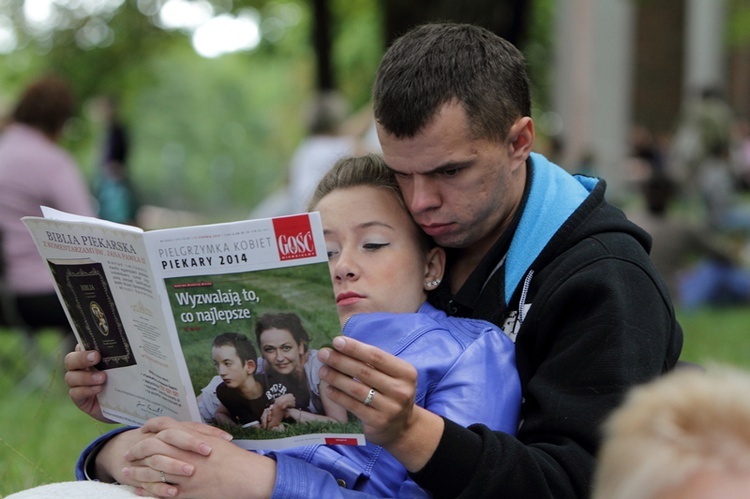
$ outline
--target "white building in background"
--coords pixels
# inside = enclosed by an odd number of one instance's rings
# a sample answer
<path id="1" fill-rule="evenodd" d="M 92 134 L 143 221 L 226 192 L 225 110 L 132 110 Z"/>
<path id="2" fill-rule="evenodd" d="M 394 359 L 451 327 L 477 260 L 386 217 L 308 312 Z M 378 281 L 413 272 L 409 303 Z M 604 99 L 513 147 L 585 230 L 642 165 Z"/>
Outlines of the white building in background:
<path id="1" fill-rule="evenodd" d="M 560 118 L 563 147 L 561 163 L 572 171 L 576 169 L 586 155 L 591 155 L 596 174 L 607 180 L 610 198 L 616 201 L 626 190 L 626 173 L 623 167 L 628 151 L 628 137 L 633 121 L 633 88 L 635 65 L 636 9 L 640 8 L 636 0 L 560 0 L 557 4 L 556 20 L 554 84 L 552 105 Z M 684 22 L 682 89 L 687 90 L 711 84 L 723 89 L 726 84 L 726 50 L 724 44 L 725 0 L 684 0 L 685 17 L 675 16 L 675 22 Z M 687 97 L 683 91 L 683 100 Z"/>

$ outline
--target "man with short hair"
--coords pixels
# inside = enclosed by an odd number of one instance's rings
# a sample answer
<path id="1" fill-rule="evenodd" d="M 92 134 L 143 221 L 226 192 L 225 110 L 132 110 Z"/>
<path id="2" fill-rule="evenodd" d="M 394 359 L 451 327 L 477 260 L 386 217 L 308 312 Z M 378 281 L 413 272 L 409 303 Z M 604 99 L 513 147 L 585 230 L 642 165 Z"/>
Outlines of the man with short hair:
<path id="1" fill-rule="evenodd" d="M 429 300 L 452 315 L 485 319 L 499 325 L 514 340 L 523 393 L 522 420 L 516 437 L 479 425 L 464 428 L 413 405 L 414 375 L 404 363 L 348 338 L 320 352 L 330 368 L 323 378 L 339 390 L 331 397 L 364 420 L 367 438 L 383 446 L 406 465 L 416 482 L 437 497 L 588 497 L 602 421 L 618 405 L 629 387 L 650 380 L 673 368 L 679 356 L 683 338 L 664 284 L 649 259 L 650 237 L 605 200 L 604 180 L 572 175 L 532 151 L 535 135 L 523 56 L 513 45 L 486 30 L 472 25 L 434 24 L 418 27 L 397 40 L 383 57 L 373 90 L 374 113 L 385 160 L 396 176 L 411 214 L 423 230 L 448 250 L 448 278 Z M 367 407 L 361 402 L 372 387 L 377 391 Z"/>

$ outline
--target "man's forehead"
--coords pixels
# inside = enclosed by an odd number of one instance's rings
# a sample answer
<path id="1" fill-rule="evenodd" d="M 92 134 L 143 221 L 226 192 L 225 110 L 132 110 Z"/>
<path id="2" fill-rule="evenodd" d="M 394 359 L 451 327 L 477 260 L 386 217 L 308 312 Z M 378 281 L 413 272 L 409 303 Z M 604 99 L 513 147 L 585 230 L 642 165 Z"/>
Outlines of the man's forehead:
<path id="1" fill-rule="evenodd" d="M 461 105 L 451 103 L 443 106 L 433 119 L 417 132 L 414 136 L 398 137 L 392 134 L 380 124 L 376 122 L 376 128 L 381 147 L 383 157 L 387 165 L 394 173 L 405 174 L 421 174 L 426 175 L 454 168 L 468 162 L 489 145 L 483 140 L 479 140 L 473 137 L 467 125 L 465 113 Z"/>
<path id="2" fill-rule="evenodd" d="M 430 174 L 445 168 L 453 161 L 446 157 L 450 152 L 434 141 L 428 141 L 421 137 L 417 138 L 399 139 L 389 136 L 381 141 L 382 155 L 386 165 L 393 173 L 413 175 L 418 174 Z"/>

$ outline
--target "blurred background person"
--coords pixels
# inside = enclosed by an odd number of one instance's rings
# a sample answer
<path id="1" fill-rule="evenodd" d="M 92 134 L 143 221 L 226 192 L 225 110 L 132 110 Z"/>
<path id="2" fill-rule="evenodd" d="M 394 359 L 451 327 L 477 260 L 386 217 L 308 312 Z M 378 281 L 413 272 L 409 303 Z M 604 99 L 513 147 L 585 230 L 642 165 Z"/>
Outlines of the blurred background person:
<path id="1" fill-rule="evenodd" d="M 303 112 L 306 134 L 292 153 L 289 163 L 285 188 L 270 194 L 250 212 L 249 218 L 259 218 L 305 212 L 307 202 L 318 182 L 333 165 L 338 160 L 363 150 L 363 144 L 368 144 L 367 140 L 372 140 L 371 135 L 365 136 L 372 121 L 370 107 L 350 117 L 350 106 L 341 94 L 335 91 L 323 91 L 314 96 Z"/>
<path id="2" fill-rule="evenodd" d="M 671 154 L 673 174 L 681 182 L 681 191 L 688 201 L 698 203 L 709 223 L 718 229 L 724 225 L 727 213 L 734 201 L 735 185 L 729 159 L 731 132 L 734 120 L 731 108 L 717 88 L 705 87 L 696 92 L 688 102 L 678 123 L 672 146 Z"/>
<path id="3" fill-rule="evenodd" d="M 738 189 L 744 192 L 750 191 L 750 119 L 746 118 L 738 118 L 734 124 L 734 138 L 730 154 L 732 166 L 737 179 Z"/>
<path id="4" fill-rule="evenodd" d="M 42 216 L 41 205 L 81 215 L 94 216 L 93 201 L 84 178 L 73 157 L 58 144 L 66 122 L 73 115 L 74 99 L 72 90 L 67 82 L 56 76 L 43 76 L 29 85 L 23 92 L 12 111 L 7 124 L 0 133 L 0 237 L 6 285 L 13 297 L 16 312 L 30 328 L 61 327 L 69 331 L 69 323 L 54 290 L 51 276 L 21 218 L 29 215 Z"/>
<path id="5" fill-rule="evenodd" d="M 98 99 L 96 109 L 104 124 L 104 134 L 101 153 L 95 181 L 95 191 L 98 204 L 98 216 L 103 219 L 120 223 L 137 225 L 137 207 L 136 197 L 129 177 L 127 165 L 129 153 L 129 136 L 126 128 L 119 117 L 118 104 L 115 98 L 111 96 L 105 96 Z"/>
<path id="6" fill-rule="evenodd" d="M 349 114 L 349 106 L 343 97 L 337 92 L 329 91 L 318 94 L 312 102 L 306 112 L 306 121 L 307 135 L 295 150 L 290 160 L 288 185 L 289 193 L 290 213 L 304 212 L 308 201 L 318 182 L 337 160 L 355 154 L 358 149 L 358 138 L 344 131 L 344 124 Z"/>
<path id="7" fill-rule="evenodd" d="M 671 210 L 677 191 L 677 184 L 665 173 L 654 173 L 641 183 L 644 211 L 633 210 L 627 214 L 629 218 L 648 232 L 652 237 L 651 259 L 665 281 L 675 303 L 689 309 L 707 305 L 727 305 L 750 304 L 750 272 L 744 268 L 740 257 L 742 241 L 738 244 L 725 233 L 719 232 L 706 222 L 695 222 Z"/>

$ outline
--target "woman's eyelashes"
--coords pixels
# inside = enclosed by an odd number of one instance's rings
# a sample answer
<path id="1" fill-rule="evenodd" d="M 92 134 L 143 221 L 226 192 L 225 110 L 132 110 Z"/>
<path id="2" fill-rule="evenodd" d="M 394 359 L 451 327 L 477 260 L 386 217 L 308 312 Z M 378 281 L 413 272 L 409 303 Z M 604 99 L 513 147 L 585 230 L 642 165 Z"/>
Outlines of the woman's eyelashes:
<path id="1" fill-rule="evenodd" d="M 371 252 L 377 251 L 381 249 L 390 245 L 390 242 L 366 242 L 361 245 L 363 250 Z M 330 245 L 327 248 L 327 257 L 330 259 L 335 257 L 340 254 L 340 248 L 336 246 Z"/>
<path id="2" fill-rule="evenodd" d="M 369 243 L 365 243 L 363 246 L 364 249 L 370 251 L 376 251 L 380 249 L 389 245 L 390 243 L 386 242 L 382 242 L 374 243 L 376 242 L 371 242 Z"/>

